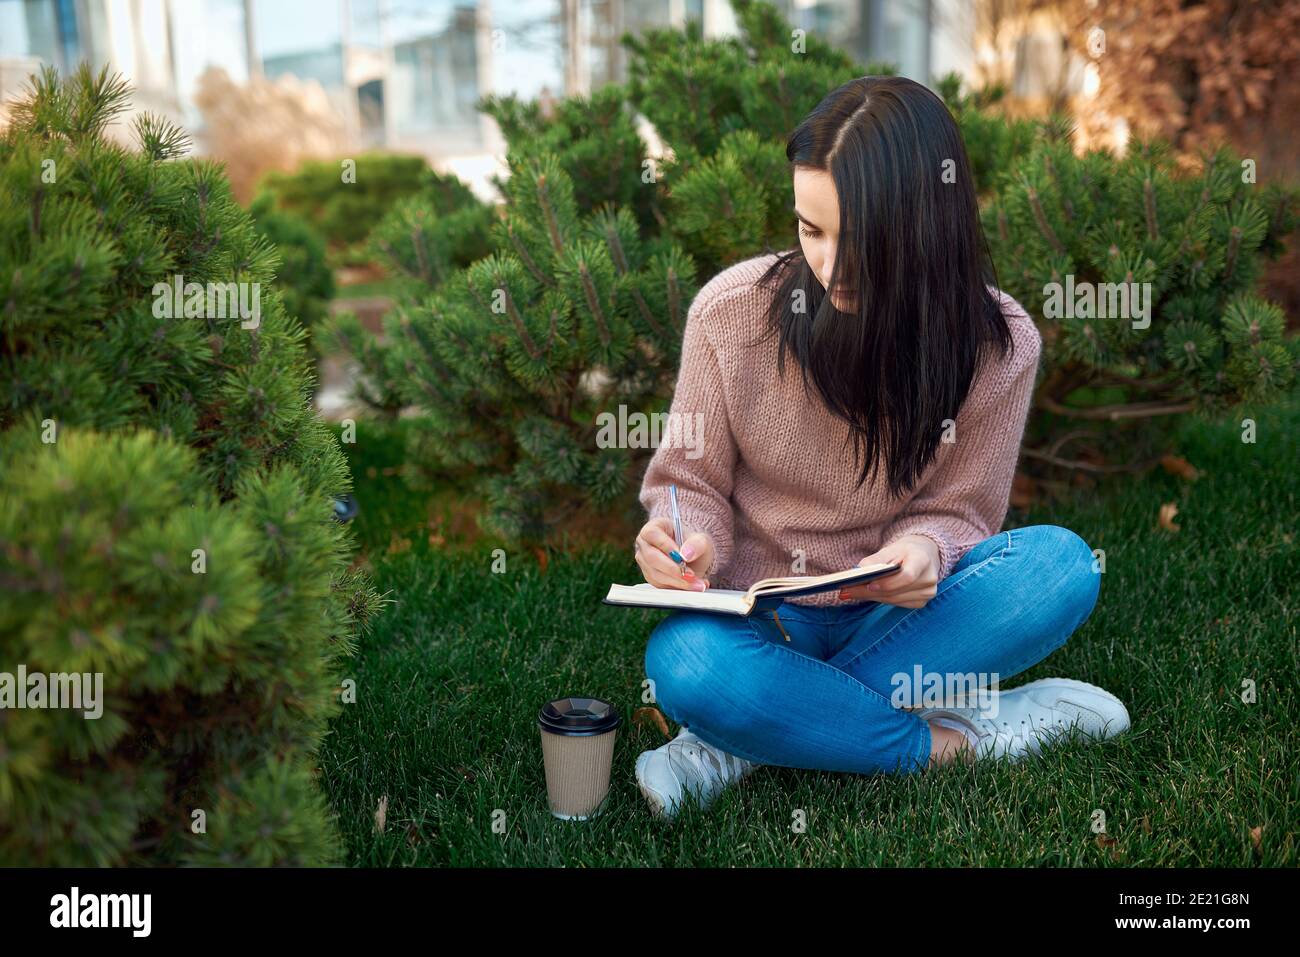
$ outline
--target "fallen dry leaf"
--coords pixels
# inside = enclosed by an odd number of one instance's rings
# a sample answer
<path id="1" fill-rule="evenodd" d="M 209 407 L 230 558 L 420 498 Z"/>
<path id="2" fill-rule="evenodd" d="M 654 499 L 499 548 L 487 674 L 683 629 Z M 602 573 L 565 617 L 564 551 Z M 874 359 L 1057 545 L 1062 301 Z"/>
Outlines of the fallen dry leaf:
<path id="1" fill-rule="evenodd" d="M 1160 508 L 1158 523 L 1159 527 L 1167 531 L 1176 532 L 1180 531 L 1181 526 L 1173 521 L 1178 512 L 1176 503 L 1163 503 Z"/>
<path id="2" fill-rule="evenodd" d="M 1255 851 L 1262 852 L 1262 826 L 1257 826 L 1250 829 L 1249 834 Z"/>
<path id="3" fill-rule="evenodd" d="M 1118 843 L 1117 839 L 1103 833 L 1096 836 L 1096 842 L 1099 848 L 1104 851 L 1109 849 L 1109 854 L 1112 860 L 1117 861 L 1121 860 L 1121 852 L 1117 845 Z"/>
<path id="4" fill-rule="evenodd" d="M 659 729 L 666 739 L 671 736 L 664 714 L 656 708 L 650 707 L 644 707 L 634 710 L 632 718 L 634 725 L 641 726 L 651 725 Z"/>
<path id="5" fill-rule="evenodd" d="M 375 832 L 381 834 L 385 831 L 388 802 L 387 794 L 380 798 L 377 809 L 375 813 Z"/>
<path id="6" fill-rule="evenodd" d="M 1167 454 L 1161 458 L 1160 463 L 1164 470 L 1169 473 L 1188 480 L 1195 480 L 1200 477 L 1200 472 L 1183 457 Z"/>
<path id="7" fill-rule="evenodd" d="M 540 547 L 535 547 L 534 551 L 538 561 L 540 572 L 544 574 L 547 570 L 548 564 L 548 556 L 545 550 Z"/>

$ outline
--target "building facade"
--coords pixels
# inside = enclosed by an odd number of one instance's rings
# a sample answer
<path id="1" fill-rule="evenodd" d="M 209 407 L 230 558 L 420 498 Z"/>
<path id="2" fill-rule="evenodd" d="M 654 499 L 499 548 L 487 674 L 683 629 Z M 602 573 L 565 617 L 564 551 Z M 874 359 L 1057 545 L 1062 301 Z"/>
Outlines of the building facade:
<path id="1" fill-rule="evenodd" d="M 193 101 L 199 76 L 217 66 L 239 84 L 258 74 L 272 79 L 287 75 L 319 84 L 339 114 L 354 147 L 419 152 L 475 183 L 498 165 L 503 146 L 493 124 L 474 109 L 484 94 L 511 93 L 528 97 L 583 93 L 626 76 L 626 56 L 617 39 L 624 33 L 699 21 L 706 35 L 723 37 L 737 30 L 728 0 L 0 0 L 0 98 L 18 94 L 26 77 L 43 62 L 67 70 L 84 61 L 121 72 L 136 90 L 134 108 L 165 114 L 202 136 L 203 117 Z M 864 62 L 894 62 L 903 74 L 926 83 L 951 69 L 970 75 L 974 48 L 971 5 L 954 0 L 777 0 L 776 5 L 794 25 L 824 38 Z"/>

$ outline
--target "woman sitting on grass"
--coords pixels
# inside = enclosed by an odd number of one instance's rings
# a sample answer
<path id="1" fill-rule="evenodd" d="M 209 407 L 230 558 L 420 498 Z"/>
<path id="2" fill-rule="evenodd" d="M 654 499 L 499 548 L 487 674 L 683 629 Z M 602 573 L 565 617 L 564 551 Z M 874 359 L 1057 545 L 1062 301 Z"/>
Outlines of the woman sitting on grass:
<path id="1" fill-rule="evenodd" d="M 1068 529 L 1043 525 L 1001 531 L 1042 344 L 1034 323 L 1018 303 L 995 288 L 961 134 L 941 99 L 923 86 L 901 77 L 861 77 L 831 92 L 788 138 L 800 248 L 735 264 L 707 283 L 689 309 L 672 414 L 703 414 L 703 451 L 661 444 L 647 469 L 640 497 L 650 519 L 636 537 L 637 560 L 647 582 L 660 588 L 745 588 L 762 577 L 835 572 L 858 565 L 900 561 L 902 571 L 866 586 L 788 600 L 774 615 L 743 617 L 674 611 L 652 632 L 645 667 L 663 712 L 684 726 L 678 738 L 637 760 L 637 782 L 656 814 L 673 815 L 689 793 L 705 802 L 761 764 L 853 772 L 908 772 L 960 758 L 1018 758 L 1066 735 L 1113 736 L 1130 726 L 1124 704 L 1101 688 L 1068 679 L 1044 679 L 970 702 L 923 708 L 915 676 L 992 688 L 1058 649 L 1094 609 L 1100 582 L 1088 544 Z M 675 548 L 668 491 L 676 483 L 685 533 L 683 570 L 667 555 Z M 787 351 L 799 365 L 799 375 L 786 374 Z"/>

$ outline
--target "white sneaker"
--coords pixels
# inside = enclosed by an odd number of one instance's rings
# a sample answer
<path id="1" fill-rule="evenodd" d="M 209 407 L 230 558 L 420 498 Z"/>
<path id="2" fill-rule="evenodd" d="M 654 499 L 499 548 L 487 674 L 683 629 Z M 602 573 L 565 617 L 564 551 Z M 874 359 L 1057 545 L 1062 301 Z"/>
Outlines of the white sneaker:
<path id="1" fill-rule="evenodd" d="M 977 759 L 999 759 L 1018 760 L 1058 741 L 1083 736 L 1095 740 L 1111 738 L 1127 730 L 1131 722 L 1126 708 L 1118 698 L 1101 688 L 1081 681 L 1063 678 L 1046 678 L 996 694 L 995 706 L 983 708 L 967 707 L 923 708 L 915 713 L 924 720 L 941 717 L 957 721 L 974 732 L 979 741 L 974 748 Z"/>
<path id="2" fill-rule="evenodd" d="M 702 807 L 707 807 L 726 786 L 737 782 L 761 765 L 738 757 L 706 743 L 684 726 L 676 738 L 657 749 L 641 753 L 636 760 L 635 773 L 638 786 L 648 801 L 653 817 L 674 818 L 689 794 L 693 792 Z"/>

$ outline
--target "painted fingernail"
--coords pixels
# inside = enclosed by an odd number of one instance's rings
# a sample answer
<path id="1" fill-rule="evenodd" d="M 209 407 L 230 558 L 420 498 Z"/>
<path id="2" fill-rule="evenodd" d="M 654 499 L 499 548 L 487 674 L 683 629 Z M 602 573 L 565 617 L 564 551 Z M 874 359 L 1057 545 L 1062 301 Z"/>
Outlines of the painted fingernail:
<path id="1" fill-rule="evenodd" d="M 695 548 L 691 545 L 685 545 L 681 550 L 682 557 L 689 561 L 694 559 L 696 556 Z"/>
<path id="2" fill-rule="evenodd" d="M 692 589 L 696 591 L 704 591 L 706 587 L 704 582 L 697 581 L 692 584 Z"/>

